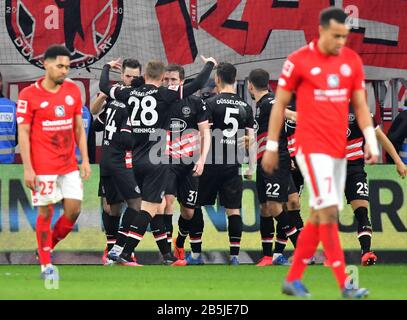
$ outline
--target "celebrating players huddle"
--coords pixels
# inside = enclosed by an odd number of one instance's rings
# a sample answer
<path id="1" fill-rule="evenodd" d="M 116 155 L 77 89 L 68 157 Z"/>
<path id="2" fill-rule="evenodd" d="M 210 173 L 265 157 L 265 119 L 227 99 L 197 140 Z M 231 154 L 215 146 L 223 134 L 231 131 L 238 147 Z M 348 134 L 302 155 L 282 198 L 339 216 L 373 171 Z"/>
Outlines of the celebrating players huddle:
<path id="1" fill-rule="evenodd" d="M 406 176 L 406 169 L 391 144 L 378 127 L 374 130 L 366 102 L 362 64 L 358 55 L 344 46 L 349 31 L 345 23 L 346 15 L 341 9 L 329 8 L 321 13 L 320 37 L 288 57 L 279 80 L 276 96 L 269 90 L 270 75 L 263 69 L 253 69 L 248 76 L 248 89 L 256 103 L 255 112 L 236 92 L 236 69 L 232 64 L 201 56 L 204 66 L 195 79 L 186 84 L 183 66 L 151 60 L 147 64 L 141 78 L 141 64 L 136 59 L 114 60 L 103 66 L 100 82 L 101 94 L 92 102 L 91 111 L 96 114 L 95 129 L 103 132 L 99 195 L 103 200 L 103 221 L 107 242 L 103 263 L 135 267 L 141 266 L 134 253 L 149 225 L 165 265 L 179 266 L 204 264 L 201 250 L 204 225 L 202 206 L 215 204 L 216 198 L 226 209 L 230 247 L 230 265 L 238 265 L 242 228 L 241 209 L 244 177 L 251 180 L 255 172 L 257 192 L 261 207 L 260 228 L 263 257 L 257 265 L 291 265 L 282 253 L 289 238 L 296 249 L 290 271 L 283 287 L 283 293 L 298 296 L 310 296 L 300 279 L 306 265 L 312 262 L 318 243 L 322 241 L 328 264 L 332 267 L 344 297 L 359 298 L 367 295 L 367 289 L 345 287 L 345 265 L 337 229 L 337 216 L 342 204 L 343 190 L 358 220 L 358 238 L 361 244 L 363 265 L 373 265 L 377 259 L 370 246 L 372 230 L 368 215 L 368 193 L 364 161 L 376 163 L 378 155 L 376 136 L 395 161 L 399 175 Z M 51 251 L 71 230 L 79 214 L 83 192 L 74 152 L 75 141 L 80 148 L 82 160 L 82 178 L 88 178 L 90 170 L 81 115 L 82 105 L 79 89 L 69 80 L 64 80 L 68 71 L 70 52 L 63 46 L 51 46 L 45 54 L 45 77 L 20 93 L 18 105 L 19 140 L 24 167 L 25 184 L 32 190 L 32 204 L 38 207 L 37 231 L 38 251 L 42 277 L 46 277 L 55 272 L 51 260 Z M 299 199 L 305 178 L 310 194 L 311 216 L 305 227 L 301 217 Z M 213 69 L 217 93 L 204 100 L 195 95 L 207 83 Z M 171 249 L 173 227 L 172 218 L 175 196 L 180 205 L 177 236 Z M 63 200 L 64 212 L 52 231 L 50 225 L 54 204 Z M 122 84 L 110 85 L 109 74 L 112 69 L 121 70 Z M 185 255 L 184 244 L 188 235 L 192 253 Z M 350 100 L 353 107 L 349 115 Z M 285 118 L 285 130 L 281 130 Z"/>

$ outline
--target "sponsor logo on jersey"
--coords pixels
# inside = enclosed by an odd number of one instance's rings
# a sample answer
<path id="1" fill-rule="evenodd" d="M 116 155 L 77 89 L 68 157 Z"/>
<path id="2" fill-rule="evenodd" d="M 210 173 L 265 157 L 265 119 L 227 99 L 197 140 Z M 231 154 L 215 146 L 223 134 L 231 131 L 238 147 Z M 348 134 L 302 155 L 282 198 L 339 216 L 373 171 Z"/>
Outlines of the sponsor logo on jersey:
<path id="1" fill-rule="evenodd" d="M 55 116 L 60 117 L 64 117 L 65 115 L 65 111 L 64 106 L 60 105 L 61 106 L 56 106 L 55 109 Z"/>
<path id="2" fill-rule="evenodd" d="M 71 59 L 71 67 L 78 69 L 87 67 L 102 58 L 114 45 L 119 35 L 123 18 L 123 0 L 101 0 L 97 1 L 45 0 L 38 1 L 28 0 L 5 0 L 5 14 L 7 30 L 12 42 L 23 57 L 32 64 L 43 69 L 44 52 L 51 43 L 65 45 L 72 54 Z"/>
<path id="3" fill-rule="evenodd" d="M 171 132 L 180 132 L 184 131 L 187 127 L 187 123 L 183 120 L 178 118 L 173 118 L 171 119 L 170 128 Z"/>
<path id="4" fill-rule="evenodd" d="M 45 108 L 50 104 L 46 101 L 45 101 L 40 104 L 40 108 Z"/>
<path id="5" fill-rule="evenodd" d="M 284 75 L 289 78 L 290 78 L 295 66 L 291 61 L 287 60 L 286 60 L 283 66 L 282 73 Z"/>
<path id="6" fill-rule="evenodd" d="M 329 88 L 338 88 L 340 83 L 338 75 L 334 74 L 329 74 L 327 78 L 327 83 Z"/>
<path id="7" fill-rule="evenodd" d="M 28 104 L 26 100 L 18 100 L 17 107 L 17 112 L 22 113 L 26 113 L 27 111 L 27 104 Z"/>

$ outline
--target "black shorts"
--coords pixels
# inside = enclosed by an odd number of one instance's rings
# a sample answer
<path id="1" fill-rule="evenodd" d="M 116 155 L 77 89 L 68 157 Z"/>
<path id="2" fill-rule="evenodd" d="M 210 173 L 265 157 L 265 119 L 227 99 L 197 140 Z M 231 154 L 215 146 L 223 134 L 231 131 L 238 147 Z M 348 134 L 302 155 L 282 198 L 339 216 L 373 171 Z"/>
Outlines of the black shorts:
<path id="1" fill-rule="evenodd" d="M 106 201 L 109 205 L 123 202 L 125 200 L 139 198 L 140 196 L 140 190 L 138 186 L 134 177 L 132 169 L 121 169 L 116 170 L 112 171 L 111 175 L 107 176 L 101 176 L 99 184 L 99 196 L 106 198 Z"/>
<path id="2" fill-rule="evenodd" d="M 295 192 L 294 189 L 291 187 L 289 187 L 289 193 L 287 194 L 290 194 L 298 192 L 299 196 L 301 196 L 304 186 L 304 179 L 300 170 L 296 162 L 295 158 L 292 158 L 290 159 L 294 161 L 295 168 L 290 170 L 292 179 L 292 183 L 294 183 L 295 188 Z"/>
<path id="3" fill-rule="evenodd" d="M 369 201 L 369 192 L 367 180 L 367 175 L 364 169 L 364 165 L 347 165 L 347 173 L 345 189 L 345 193 L 347 204 L 354 200 L 365 200 Z"/>
<path id="4" fill-rule="evenodd" d="M 221 205 L 228 209 L 240 209 L 242 204 L 243 182 L 240 173 L 240 167 L 235 165 L 205 165 L 205 167 L 202 175 L 199 179 L 199 190 L 197 203 L 201 206 L 206 205 L 214 205 L 218 194 L 220 199 L 220 205 Z"/>
<path id="5" fill-rule="evenodd" d="M 153 203 L 161 203 L 164 196 L 167 185 L 168 180 L 169 164 L 153 164 L 143 162 L 145 163 L 136 163 L 133 168 L 135 178 L 138 186 L 140 187 L 142 200 Z"/>
<path id="6" fill-rule="evenodd" d="M 262 204 L 268 201 L 273 201 L 277 202 L 284 203 L 288 201 L 288 194 L 290 174 L 290 163 L 289 159 L 282 159 L 279 163 L 279 168 L 270 175 L 265 172 L 264 171 L 261 165 L 257 165 L 256 178 L 256 184 L 259 201 Z"/>
<path id="7" fill-rule="evenodd" d="M 199 178 L 193 176 L 193 172 L 194 164 L 189 165 L 181 164 L 170 165 L 168 177 L 168 181 L 165 193 L 172 195 L 177 196 L 178 202 L 186 208 L 195 208 L 198 194 L 198 188 Z"/>

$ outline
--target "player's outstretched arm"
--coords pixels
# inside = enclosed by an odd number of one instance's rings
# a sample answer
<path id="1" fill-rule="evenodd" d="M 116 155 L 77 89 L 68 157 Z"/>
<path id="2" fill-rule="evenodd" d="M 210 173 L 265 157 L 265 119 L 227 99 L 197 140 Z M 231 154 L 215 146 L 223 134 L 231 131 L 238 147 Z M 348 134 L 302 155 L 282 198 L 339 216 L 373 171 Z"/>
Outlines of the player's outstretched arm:
<path id="1" fill-rule="evenodd" d="M 378 126 L 375 130 L 377 139 L 382 146 L 384 150 L 388 153 L 393 160 L 396 166 L 396 169 L 398 173 L 403 179 L 406 177 L 407 173 L 407 169 L 405 165 L 398 154 L 396 150 L 391 142 L 384 133 Z"/>
<path id="2" fill-rule="evenodd" d="M 105 127 L 105 123 L 107 115 L 106 110 L 105 108 L 97 117 L 93 122 L 93 128 L 95 132 L 99 132 L 104 131 Z"/>
<path id="3" fill-rule="evenodd" d="M 77 144 L 80 151 L 82 161 L 81 168 L 81 175 L 84 180 L 88 179 L 90 175 L 91 171 L 88 154 L 87 147 L 87 143 L 86 134 L 85 130 L 83 126 L 82 115 L 75 115 L 75 129 L 74 127 L 75 139 Z"/>
<path id="4" fill-rule="evenodd" d="M 20 152 L 22 160 L 24 167 L 24 175 L 25 185 L 29 188 L 34 191 L 35 190 L 35 186 L 36 174 L 32 166 L 31 158 L 30 153 L 30 138 L 31 124 L 18 124 L 18 143 L 20 147 Z"/>
<path id="5" fill-rule="evenodd" d="M 281 88 L 277 88 L 276 97 L 276 101 L 273 106 L 272 111 L 270 115 L 268 131 L 268 140 L 266 146 L 266 150 L 263 156 L 262 161 L 262 166 L 265 171 L 270 174 L 277 168 L 278 164 L 278 142 L 280 133 L 282 129 L 283 123 L 285 118 L 285 114 L 286 106 L 290 103 L 292 95 L 290 91 L 285 90 Z"/>
<path id="6" fill-rule="evenodd" d="M 366 100 L 365 90 L 354 90 L 352 96 L 352 103 L 354 107 L 355 114 L 359 127 L 363 133 L 366 141 L 365 148 L 365 162 L 369 164 L 375 164 L 378 160 L 379 152 L 376 135 L 374 131 L 373 124 L 371 116 Z"/>
<path id="7" fill-rule="evenodd" d="M 91 102 L 90 106 L 90 110 L 93 116 L 99 113 L 102 109 L 106 101 L 107 95 L 102 92 L 100 93 L 99 93 L 97 97 Z"/>
<path id="8" fill-rule="evenodd" d="M 183 96 L 184 98 L 191 95 L 200 89 L 205 85 L 208 80 L 213 69 L 217 64 L 216 60 L 212 57 L 206 58 L 202 55 L 201 58 L 205 64 L 203 68 L 196 78 L 192 81 L 184 86 L 183 89 Z"/>
<path id="9" fill-rule="evenodd" d="M 110 69 L 122 70 L 121 69 L 120 58 L 115 60 L 114 60 L 104 65 L 101 73 L 101 77 L 99 83 L 99 88 L 104 94 L 113 98 L 114 100 L 117 97 L 113 97 L 116 86 L 111 86 L 109 77 Z"/>

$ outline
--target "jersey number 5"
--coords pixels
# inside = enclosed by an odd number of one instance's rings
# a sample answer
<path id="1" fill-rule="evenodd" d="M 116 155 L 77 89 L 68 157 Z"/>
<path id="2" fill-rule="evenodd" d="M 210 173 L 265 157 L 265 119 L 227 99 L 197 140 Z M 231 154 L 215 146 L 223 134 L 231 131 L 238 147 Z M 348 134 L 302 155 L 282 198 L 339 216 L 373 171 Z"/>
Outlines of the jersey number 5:
<path id="1" fill-rule="evenodd" d="M 223 135 L 228 138 L 231 138 L 236 135 L 238 128 L 238 121 L 236 118 L 232 117 L 232 114 L 239 114 L 239 110 L 238 109 L 230 108 L 226 108 L 224 123 L 227 125 L 232 124 L 232 128 L 223 130 Z"/>

